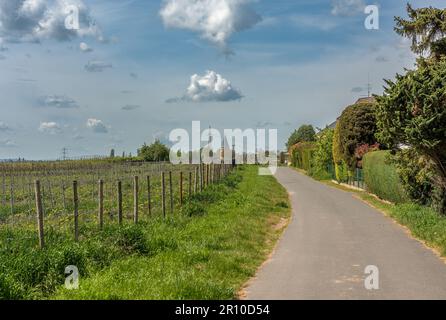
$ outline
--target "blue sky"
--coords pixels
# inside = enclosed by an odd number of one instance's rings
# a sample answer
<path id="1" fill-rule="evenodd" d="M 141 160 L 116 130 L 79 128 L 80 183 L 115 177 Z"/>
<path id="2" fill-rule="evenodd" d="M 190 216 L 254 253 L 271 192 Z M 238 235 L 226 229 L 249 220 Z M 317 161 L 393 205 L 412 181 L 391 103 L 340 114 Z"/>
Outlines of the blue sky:
<path id="1" fill-rule="evenodd" d="M 305 122 L 321 128 L 335 119 L 343 108 L 368 93 L 365 89 L 369 78 L 374 93 L 382 93 L 383 78 L 392 78 L 405 67 L 413 67 L 414 59 L 407 43 L 393 32 L 393 16 L 404 16 L 406 1 L 330 0 L 203 0 L 200 7 L 194 8 L 193 0 L 64 0 L 64 3 L 82 4 L 82 17 L 90 22 L 95 21 L 95 28 L 84 29 L 74 34 L 58 29 L 58 0 L 0 0 L 0 158 L 54 159 L 60 156 L 62 147 L 68 148 L 70 156 L 108 154 L 112 147 L 118 152 L 134 152 L 143 143 L 158 138 L 165 140 L 172 129 L 181 128 L 190 129 L 192 120 L 200 120 L 204 127 L 211 126 L 218 129 L 267 127 L 279 129 L 279 145 L 283 146 L 292 130 Z M 28 1 L 27 23 L 33 24 L 48 12 L 56 17 L 37 32 L 10 21 L 11 13 Z M 364 26 L 365 14 L 357 8 L 376 3 L 380 9 L 380 30 L 367 30 Z M 225 92 L 220 94 L 201 88 L 187 89 L 203 79 L 214 79 Z M 231 8 L 218 24 L 201 24 L 207 12 L 221 18 L 219 8 Z M 415 6 L 444 6 L 443 1 L 410 1 Z M 163 13 L 163 9 L 176 3 L 175 10 Z"/>

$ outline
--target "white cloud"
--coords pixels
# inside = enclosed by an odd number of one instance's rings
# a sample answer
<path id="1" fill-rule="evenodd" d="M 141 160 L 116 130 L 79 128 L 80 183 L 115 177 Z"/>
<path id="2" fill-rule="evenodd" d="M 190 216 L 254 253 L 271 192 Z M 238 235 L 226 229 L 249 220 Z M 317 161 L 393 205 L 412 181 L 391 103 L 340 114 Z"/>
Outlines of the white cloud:
<path id="1" fill-rule="evenodd" d="M 355 15 L 361 13 L 363 13 L 366 6 L 366 4 L 364 0 L 332 0 L 332 9 L 331 13 L 334 15 L 348 16 Z"/>
<path id="2" fill-rule="evenodd" d="M 105 70 L 105 69 L 112 68 L 112 64 L 104 62 L 105 61 L 89 61 L 85 67 L 86 71 L 91 72 L 101 72 Z"/>
<path id="3" fill-rule="evenodd" d="M 53 107 L 61 109 L 76 108 L 78 108 L 78 105 L 76 101 L 64 95 L 48 95 L 42 98 L 42 104 L 45 106 L 49 107 Z"/>
<path id="4" fill-rule="evenodd" d="M 52 39 L 60 41 L 65 41 L 70 40 L 76 37 L 90 36 L 101 37 L 101 31 L 95 23 L 92 17 L 89 9 L 82 0 L 2 0 L 0 3 L 0 37 L 8 41 L 27 41 L 38 42 L 44 39 Z M 65 28 L 65 19 L 70 15 L 70 6 L 76 6 L 79 10 L 79 29 L 75 30 Z"/>
<path id="5" fill-rule="evenodd" d="M 82 52 L 86 53 L 88 52 L 92 52 L 93 50 L 87 43 L 83 42 L 81 42 L 79 46 L 79 48 Z"/>
<path id="6" fill-rule="evenodd" d="M 200 33 L 202 37 L 210 41 L 227 51 L 227 42 L 231 35 L 249 28 L 261 21 L 261 17 L 250 7 L 251 0 L 203 0 L 199 1 L 195 0 L 165 0 L 161 9 L 160 14 L 166 27 L 171 27 L 189 30 Z"/>
<path id="7" fill-rule="evenodd" d="M 55 122 L 41 122 L 39 128 L 37 129 L 41 132 L 51 134 L 53 135 L 61 132 L 61 128 L 60 125 Z"/>
<path id="8" fill-rule="evenodd" d="M 182 98 L 175 98 L 167 100 L 167 102 L 178 102 L 182 101 L 199 102 L 225 102 L 243 99 L 242 93 L 237 89 L 233 87 L 230 81 L 224 78 L 219 74 L 214 71 L 207 71 L 205 75 L 202 76 L 195 74 L 190 78 L 190 84 Z"/>
<path id="9" fill-rule="evenodd" d="M 108 132 L 108 128 L 107 127 L 103 122 L 104 121 L 93 118 L 91 118 L 87 120 L 87 127 L 93 130 L 93 132 L 98 133 L 106 133 Z"/>

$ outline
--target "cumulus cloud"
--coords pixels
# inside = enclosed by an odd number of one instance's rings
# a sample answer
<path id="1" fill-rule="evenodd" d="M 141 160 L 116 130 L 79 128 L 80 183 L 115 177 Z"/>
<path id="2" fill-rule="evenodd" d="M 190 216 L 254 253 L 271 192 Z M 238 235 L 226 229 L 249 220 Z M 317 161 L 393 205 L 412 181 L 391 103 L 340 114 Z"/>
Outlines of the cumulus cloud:
<path id="1" fill-rule="evenodd" d="M 207 71 L 205 75 L 201 76 L 196 74 L 192 75 L 190 80 L 190 84 L 186 92 L 182 97 L 170 99 L 165 102 L 169 103 L 185 101 L 194 102 L 225 102 L 243 99 L 242 93 L 237 89 L 233 87 L 230 81 L 224 78 L 219 74 L 213 71 Z"/>
<path id="2" fill-rule="evenodd" d="M 85 67 L 86 71 L 91 72 L 101 72 L 105 70 L 105 69 L 112 68 L 112 64 L 104 62 L 105 61 L 89 61 Z"/>
<path id="3" fill-rule="evenodd" d="M 24 41 L 39 42 L 44 39 L 51 39 L 59 41 L 67 41 L 77 37 L 90 36 L 101 37 L 101 32 L 92 17 L 89 9 L 82 0 L 2 0 L 0 3 L 0 38 L 13 42 L 20 42 Z M 72 11 L 70 10 L 72 6 L 78 7 L 79 16 L 79 29 L 68 29 L 65 25 L 65 21 Z"/>
<path id="4" fill-rule="evenodd" d="M 87 124 L 86 124 L 88 128 L 92 129 L 93 132 L 98 133 L 106 133 L 108 132 L 108 128 L 107 127 L 103 122 L 102 120 L 94 119 L 96 118 L 91 118 L 87 120 Z"/>
<path id="5" fill-rule="evenodd" d="M 48 107 L 52 107 L 62 109 L 74 108 L 78 108 L 79 107 L 76 101 L 64 95 L 47 95 L 41 99 L 42 105 Z"/>
<path id="6" fill-rule="evenodd" d="M 93 50 L 87 43 L 83 42 L 81 42 L 79 46 L 79 48 L 81 51 L 85 53 L 92 52 Z"/>
<path id="7" fill-rule="evenodd" d="M 361 13 L 363 13 L 366 6 L 366 4 L 364 0 L 332 0 L 332 8 L 331 12 L 333 15 L 348 16 L 355 15 Z"/>
<path id="8" fill-rule="evenodd" d="M 256 13 L 250 5 L 253 0 L 203 0 L 199 1 L 193 0 L 164 0 L 160 13 L 162 19 L 166 27 L 176 28 L 190 30 L 198 33 L 204 38 L 225 50 L 227 49 L 227 41 L 233 34 L 250 28 L 261 21 L 261 17 Z"/>
<path id="9" fill-rule="evenodd" d="M 121 109 L 125 111 L 132 111 L 140 108 L 142 106 L 136 105 L 126 105 L 121 108 Z"/>
<path id="10" fill-rule="evenodd" d="M 39 127 L 38 130 L 43 133 L 53 134 L 52 135 L 62 132 L 60 125 L 58 123 L 54 122 L 41 122 Z"/>

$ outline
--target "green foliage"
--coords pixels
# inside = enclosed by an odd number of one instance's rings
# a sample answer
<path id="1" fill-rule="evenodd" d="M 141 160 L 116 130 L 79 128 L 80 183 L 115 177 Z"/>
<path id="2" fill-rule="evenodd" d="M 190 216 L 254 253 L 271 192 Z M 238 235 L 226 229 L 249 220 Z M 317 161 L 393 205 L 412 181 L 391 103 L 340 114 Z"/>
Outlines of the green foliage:
<path id="1" fill-rule="evenodd" d="M 411 200 L 422 205 L 431 205 L 431 196 L 433 189 L 432 181 L 433 173 L 429 168 L 428 163 L 425 158 L 421 157 L 416 151 L 415 149 L 407 149 L 397 152 L 392 158 L 396 167 L 398 174 L 406 192 Z"/>
<path id="2" fill-rule="evenodd" d="M 404 75 L 398 75 L 395 82 L 387 81 L 384 95 L 377 98 L 379 105 L 377 109 L 377 115 L 379 132 L 378 136 L 380 140 L 395 147 L 401 144 L 409 145 L 418 154 L 426 160 L 426 164 L 433 169 L 432 182 L 435 186 L 435 194 L 432 198 L 432 204 L 438 208 L 439 212 L 446 213 L 446 205 L 442 195 L 446 193 L 446 112 L 445 104 L 446 98 L 446 58 L 437 63 L 420 66 L 417 70 L 409 71 Z"/>
<path id="3" fill-rule="evenodd" d="M 315 150 L 315 143 L 311 142 L 301 142 L 291 148 L 291 155 L 292 165 L 296 167 L 304 170 L 309 171 L 311 170 L 311 165 L 313 154 Z"/>
<path id="4" fill-rule="evenodd" d="M 327 180 L 332 178 L 330 171 L 333 167 L 333 145 L 334 129 L 326 129 L 321 132 L 318 138 L 311 162 L 311 176 L 317 179 L 323 180 Z"/>
<path id="5" fill-rule="evenodd" d="M 146 161 L 168 161 L 169 159 L 170 154 L 169 148 L 168 148 L 158 140 L 155 141 L 155 142 L 150 145 L 144 144 L 138 151 L 138 157 L 139 157 Z"/>
<path id="6" fill-rule="evenodd" d="M 342 159 L 351 171 L 357 166 L 357 160 L 355 156 L 355 151 L 357 147 L 363 144 L 367 144 L 372 145 L 376 143 L 375 133 L 376 131 L 376 125 L 375 110 L 376 104 L 371 102 L 360 102 L 346 108 L 339 119 L 335 134 L 334 147 L 334 156 L 337 163 Z"/>
<path id="7" fill-rule="evenodd" d="M 289 138 L 287 144 L 287 148 L 289 149 L 294 145 L 301 142 L 311 142 L 316 141 L 316 134 L 314 129 L 312 125 L 301 125 L 298 130 L 295 130 Z"/>
<path id="8" fill-rule="evenodd" d="M 345 162 L 341 160 L 341 162 L 335 164 L 335 172 L 336 180 L 340 183 L 344 183 L 348 182 L 349 175 L 348 168 Z"/>
<path id="9" fill-rule="evenodd" d="M 395 17 L 396 23 L 395 31 L 399 34 L 412 40 L 412 51 L 417 54 L 421 55 L 427 52 L 430 53 L 432 58 L 437 59 L 441 56 L 446 54 L 446 42 L 444 37 L 446 33 L 446 9 L 440 9 L 431 7 L 414 9 L 409 3 L 407 6 L 407 11 L 409 16 L 408 20 L 399 17 Z"/>
<path id="10" fill-rule="evenodd" d="M 339 165 L 342 164 L 343 160 L 343 153 L 341 145 L 341 138 L 340 140 L 341 129 L 340 122 L 338 121 L 334 130 L 333 137 L 333 144 L 332 149 L 333 159 L 334 163 Z"/>
<path id="11" fill-rule="evenodd" d="M 363 169 L 364 181 L 368 191 L 376 195 L 382 199 L 397 203 L 407 202 L 408 198 L 404 190 L 403 185 L 400 179 L 395 166 L 390 161 L 390 155 L 389 151 L 376 151 L 374 152 L 370 152 L 365 155 L 363 159 Z"/>

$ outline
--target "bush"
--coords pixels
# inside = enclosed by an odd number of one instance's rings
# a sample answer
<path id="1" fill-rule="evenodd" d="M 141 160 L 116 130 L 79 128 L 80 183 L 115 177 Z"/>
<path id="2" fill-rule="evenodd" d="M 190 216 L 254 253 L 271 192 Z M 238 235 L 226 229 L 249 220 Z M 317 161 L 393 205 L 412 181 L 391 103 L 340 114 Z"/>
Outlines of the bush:
<path id="1" fill-rule="evenodd" d="M 299 143 L 292 147 L 291 153 L 293 166 L 308 171 L 312 170 L 311 169 L 311 160 L 315 151 L 315 144 L 310 142 L 301 142 L 303 143 Z"/>
<path id="2" fill-rule="evenodd" d="M 318 141 L 317 140 L 314 156 L 311 162 L 311 170 L 310 175 L 315 178 L 321 180 L 328 180 L 332 178 L 332 174 L 331 171 L 333 167 L 333 141 L 334 129 L 326 129 L 320 133 Z"/>
<path id="3" fill-rule="evenodd" d="M 348 172 L 348 168 L 345 162 L 341 161 L 340 163 L 335 164 L 335 174 L 336 180 L 340 183 L 344 183 L 348 182 L 349 173 Z"/>
<path id="4" fill-rule="evenodd" d="M 367 190 L 381 198 L 395 203 L 405 203 L 408 199 L 407 194 L 405 193 L 403 185 L 398 175 L 395 165 L 390 162 L 390 155 L 389 151 L 374 151 L 366 154 L 363 159 L 363 170 L 364 180 Z"/>
<path id="5" fill-rule="evenodd" d="M 338 163 L 340 159 L 346 163 L 350 170 L 353 170 L 357 164 L 357 160 L 355 156 L 355 151 L 360 145 L 367 144 L 372 145 L 376 143 L 375 132 L 376 134 L 376 124 L 375 111 L 376 103 L 367 101 L 365 102 L 359 102 L 346 108 L 339 119 L 336 129 L 336 139 L 334 142 L 335 157 Z"/>

